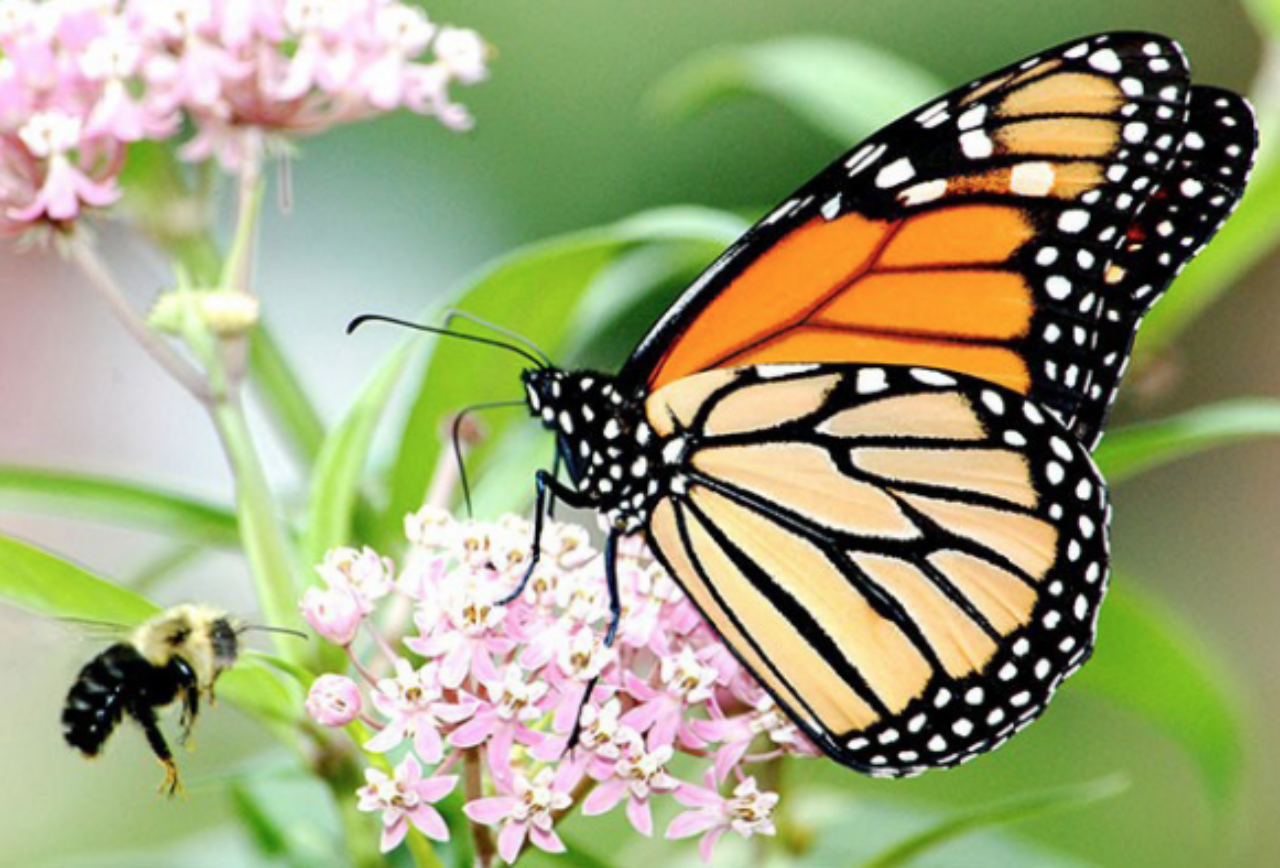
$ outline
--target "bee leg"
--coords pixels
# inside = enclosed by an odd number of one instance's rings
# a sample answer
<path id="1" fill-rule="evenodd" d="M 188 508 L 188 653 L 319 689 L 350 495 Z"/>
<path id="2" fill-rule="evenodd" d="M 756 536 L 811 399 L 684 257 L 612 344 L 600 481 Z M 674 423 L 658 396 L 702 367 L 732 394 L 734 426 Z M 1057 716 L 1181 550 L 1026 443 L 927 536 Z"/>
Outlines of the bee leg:
<path id="1" fill-rule="evenodd" d="M 135 719 L 142 729 L 150 747 L 165 770 L 165 777 L 159 789 L 160 793 L 172 796 L 181 789 L 181 785 L 176 764 L 172 756 L 172 752 L 159 728 L 156 716 L 152 708 L 141 705 L 135 705 L 129 709 L 130 715 Z"/>
<path id="2" fill-rule="evenodd" d="M 165 760 L 160 760 L 165 772 L 164 780 L 158 789 L 159 793 L 171 797 L 183 791 L 183 787 L 180 780 L 176 763 L 172 758 Z"/>
<path id="3" fill-rule="evenodd" d="M 182 731 L 179 742 L 184 746 L 188 745 L 199 712 L 200 702 L 200 688 L 193 682 L 184 688 L 182 694 L 182 706 L 180 720 Z"/>
<path id="4" fill-rule="evenodd" d="M 539 470 L 536 475 L 536 496 L 532 550 L 528 566 L 517 586 L 509 595 L 498 601 L 498 605 L 506 605 L 519 597 L 527 586 L 539 561 L 541 553 L 540 542 L 549 495 L 559 499 L 574 508 L 588 506 L 586 499 L 544 470 Z"/>

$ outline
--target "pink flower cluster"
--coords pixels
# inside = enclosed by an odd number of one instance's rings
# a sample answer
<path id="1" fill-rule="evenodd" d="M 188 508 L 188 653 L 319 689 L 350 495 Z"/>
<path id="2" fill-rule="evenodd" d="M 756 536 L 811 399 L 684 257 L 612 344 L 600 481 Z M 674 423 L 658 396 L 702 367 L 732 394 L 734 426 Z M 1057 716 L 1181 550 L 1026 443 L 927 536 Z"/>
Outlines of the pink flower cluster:
<path id="1" fill-rule="evenodd" d="M 452 129 L 469 127 L 470 114 L 448 97 L 450 83 L 470 84 L 485 78 L 488 49 L 473 31 L 436 26 L 416 6 L 385 0 L 0 0 L 0 232 L 14 233 L 38 224 L 60 225 L 75 218 L 85 207 L 107 205 L 118 197 L 117 179 L 128 144 L 146 139 L 164 140 L 192 130 L 180 153 L 193 162 L 215 157 L 232 171 L 286 135 L 310 133 L 400 107 L 435 117 Z"/>
<path id="2" fill-rule="evenodd" d="M 471 822 L 497 828 L 497 852 L 510 863 L 528 843 L 552 853 L 565 849 L 554 828 L 562 815 L 578 806 L 587 816 L 622 809 L 638 833 L 653 835 L 653 804 L 667 798 L 686 808 L 665 829 L 669 839 L 701 835 L 704 859 L 724 832 L 771 835 L 776 794 L 761 792 L 747 768 L 789 754 L 813 755 L 817 752 L 725 648 L 638 538 L 623 544 L 618 567 L 623 616 L 614 647 L 602 644 L 609 613 L 603 560 L 581 527 L 552 523 L 543 531 L 541 560 L 522 596 L 502 605 L 526 569 L 533 536 L 528 522 L 510 516 L 497 523 L 461 522 L 429 506 L 405 520 L 411 550 L 401 571 L 370 549 L 333 551 L 320 569 L 327 587 L 310 591 L 301 608 L 313 630 L 347 649 L 355 672 L 317 678 L 307 706 L 312 718 L 326 727 L 355 723 L 352 733 L 377 731 L 361 745 L 369 753 L 400 758 L 391 775 L 371 767 L 360 807 L 384 813 L 383 850 L 399 844 L 410 824 L 437 840 L 447 832 L 430 804 L 455 788 L 454 767 L 468 755 L 484 766 L 484 789 L 468 792 L 464 811 Z M 670 769 L 678 753 L 701 760 L 695 781 L 680 779 Z M 567 745 L 576 722 L 580 732 L 575 748 Z"/>

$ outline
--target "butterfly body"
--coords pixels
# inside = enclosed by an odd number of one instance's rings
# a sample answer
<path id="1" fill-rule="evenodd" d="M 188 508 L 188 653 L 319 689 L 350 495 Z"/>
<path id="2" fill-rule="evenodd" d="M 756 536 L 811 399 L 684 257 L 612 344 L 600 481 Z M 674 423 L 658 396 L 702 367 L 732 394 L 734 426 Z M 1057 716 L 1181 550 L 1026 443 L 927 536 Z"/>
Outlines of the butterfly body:
<path id="1" fill-rule="evenodd" d="M 646 335 L 617 376 L 540 367 L 523 374 L 529 408 L 555 436 L 570 482 L 539 472 L 535 537 L 550 495 L 606 514 L 613 639 L 620 613 L 613 562 L 619 537 L 639 532 L 731 650 L 807 734 L 832 758 L 871 775 L 902 776 L 959 764 L 1002 743 L 1041 714 L 1058 685 L 1089 657 L 1107 579 L 1109 507 L 1105 483 L 1091 460 L 1142 316 L 1227 217 L 1242 194 L 1257 142 L 1251 110 L 1241 96 L 1191 84 L 1184 54 L 1173 41 L 1148 33 L 1112 33 L 1082 39 L 998 71 L 906 115 L 845 155 L 783 202 L 708 267 Z"/>

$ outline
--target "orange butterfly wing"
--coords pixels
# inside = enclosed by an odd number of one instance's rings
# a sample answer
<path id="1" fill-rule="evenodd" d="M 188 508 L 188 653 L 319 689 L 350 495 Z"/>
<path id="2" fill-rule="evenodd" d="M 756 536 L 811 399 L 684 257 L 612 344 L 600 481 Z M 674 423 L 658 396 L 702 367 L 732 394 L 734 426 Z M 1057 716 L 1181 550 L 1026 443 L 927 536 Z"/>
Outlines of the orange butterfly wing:
<path id="1" fill-rule="evenodd" d="M 1108 267 L 1123 249 L 1130 230 L 1176 164 L 1186 134 L 1190 87 L 1185 59 L 1175 42 L 1155 35 L 1112 33 L 1072 43 L 999 71 L 902 118 L 848 153 L 785 201 L 712 264 L 643 340 L 621 373 L 622 384 L 653 390 L 702 370 L 759 363 L 866 362 L 925 365 L 975 376 L 1025 394 L 1068 422 L 1110 397 L 1090 394 L 1102 366 L 1097 352 Z"/>

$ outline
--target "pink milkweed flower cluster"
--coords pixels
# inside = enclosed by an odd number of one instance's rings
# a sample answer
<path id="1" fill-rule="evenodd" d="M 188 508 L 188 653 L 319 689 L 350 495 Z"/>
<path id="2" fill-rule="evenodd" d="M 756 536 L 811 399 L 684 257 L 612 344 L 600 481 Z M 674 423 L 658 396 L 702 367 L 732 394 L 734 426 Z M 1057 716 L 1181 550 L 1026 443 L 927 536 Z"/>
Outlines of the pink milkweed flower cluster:
<path id="1" fill-rule="evenodd" d="M 120 196 L 117 181 L 129 143 L 191 134 L 179 149 L 183 158 L 197 162 L 213 157 L 232 172 L 273 144 L 283 146 L 289 134 L 307 134 L 402 107 L 435 118 L 451 129 L 470 127 L 470 114 L 448 96 L 451 83 L 472 84 L 486 77 L 488 48 L 473 31 L 436 25 L 416 6 L 385 0 L 0 0 L 0 233 L 15 233 L 39 224 L 58 226 L 74 219 L 84 208 L 108 205 Z"/>
<path id="2" fill-rule="evenodd" d="M 722 834 L 771 835 L 777 795 L 760 790 L 751 768 L 787 754 L 816 755 L 816 750 L 733 657 L 639 539 L 623 543 L 617 565 L 623 618 L 613 647 L 603 641 L 610 614 L 603 560 L 583 527 L 550 522 L 542 534 L 540 561 L 522 595 L 504 604 L 526 570 L 533 540 L 529 522 L 511 516 L 494 523 L 456 520 L 444 510 L 427 507 L 405 519 L 410 551 L 400 569 L 372 550 L 336 549 L 318 569 L 326 585 L 310 590 L 300 608 L 315 632 L 347 650 L 353 672 L 322 675 L 313 688 L 306 709 L 321 726 L 351 726 L 370 762 L 360 808 L 383 813 L 383 850 L 400 843 L 410 823 L 432 838 L 447 833 L 428 804 L 453 789 L 459 761 L 480 762 L 484 785 L 466 792 L 464 811 L 469 821 L 495 831 L 498 854 L 510 864 L 529 844 L 552 853 L 565 849 L 555 824 L 575 807 L 589 816 L 620 809 L 639 834 L 654 835 L 654 805 L 664 801 L 682 810 L 664 832 L 669 839 L 701 835 L 704 860 Z M 677 757 L 696 757 L 694 778 L 673 771 Z"/>

